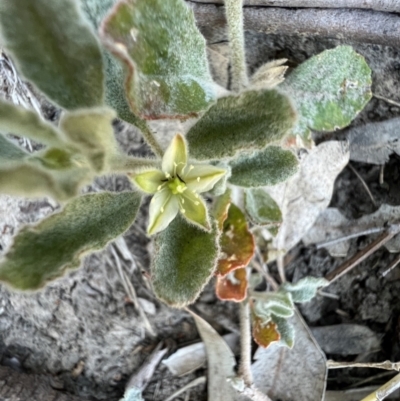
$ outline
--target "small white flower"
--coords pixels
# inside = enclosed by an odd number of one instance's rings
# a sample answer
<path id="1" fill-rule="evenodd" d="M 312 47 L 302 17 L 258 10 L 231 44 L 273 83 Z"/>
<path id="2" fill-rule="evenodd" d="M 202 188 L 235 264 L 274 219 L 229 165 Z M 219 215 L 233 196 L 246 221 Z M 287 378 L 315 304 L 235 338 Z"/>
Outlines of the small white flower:
<path id="1" fill-rule="evenodd" d="M 190 222 L 206 230 L 210 229 L 207 209 L 204 200 L 197 194 L 211 190 L 227 171 L 210 165 L 188 165 L 188 155 L 186 142 L 182 135 L 177 134 L 167 149 L 162 160 L 162 169 L 146 171 L 135 175 L 131 180 L 138 188 L 146 193 L 154 194 L 150 204 L 148 233 L 152 235 L 165 229 L 176 216 L 179 211 Z"/>

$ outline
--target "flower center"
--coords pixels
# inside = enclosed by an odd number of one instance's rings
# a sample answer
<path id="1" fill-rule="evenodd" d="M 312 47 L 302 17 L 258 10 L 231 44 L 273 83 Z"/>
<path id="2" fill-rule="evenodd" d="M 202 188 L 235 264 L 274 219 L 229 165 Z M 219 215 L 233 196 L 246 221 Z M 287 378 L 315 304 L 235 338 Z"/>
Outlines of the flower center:
<path id="1" fill-rule="evenodd" d="M 187 189 L 186 185 L 177 177 L 176 177 L 172 179 L 172 180 L 168 182 L 168 186 L 171 191 L 173 195 L 181 194 Z"/>

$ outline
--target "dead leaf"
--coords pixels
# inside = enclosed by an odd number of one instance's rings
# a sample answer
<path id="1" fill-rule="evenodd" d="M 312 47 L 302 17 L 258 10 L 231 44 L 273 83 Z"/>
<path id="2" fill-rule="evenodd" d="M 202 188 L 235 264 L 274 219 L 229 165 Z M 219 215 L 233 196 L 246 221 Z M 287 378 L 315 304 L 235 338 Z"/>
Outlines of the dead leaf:
<path id="1" fill-rule="evenodd" d="M 314 337 L 325 353 L 341 355 L 356 355 L 373 351 L 375 351 L 380 348 L 380 343 L 379 336 L 369 328 L 365 326 L 354 324 L 340 324 L 330 326 L 316 327 L 310 329 Z"/>
<path id="2" fill-rule="evenodd" d="M 400 155 L 400 118 L 394 118 L 385 121 L 367 124 L 349 129 L 347 135 L 350 145 L 350 156 L 351 160 L 373 164 L 384 164 L 389 160 L 389 156 L 393 153 L 396 153 Z"/>
<path id="3" fill-rule="evenodd" d="M 237 393 L 228 381 L 228 379 L 232 379 L 236 376 L 234 368 L 236 364 L 233 352 L 219 334 L 203 319 L 191 311 L 188 310 L 194 318 L 197 328 L 206 348 L 208 364 L 208 400 L 211 401 L 221 400 L 228 401 L 236 401 L 240 399 Z"/>
<path id="4" fill-rule="evenodd" d="M 273 242 L 274 247 L 279 250 L 284 250 L 288 251 L 298 243 L 312 226 L 321 212 L 328 206 L 331 199 L 335 180 L 338 175 L 349 161 L 349 151 L 347 142 L 329 141 L 322 144 L 310 150 L 308 154 L 301 160 L 298 172 L 285 183 L 267 188 L 267 191 L 279 206 L 282 212 L 283 223 L 281 225 L 278 233 Z"/>
<path id="5" fill-rule="evenodd" d="M 216 275 L 224 276 L 233 270 L 247 266 L 254 254 L 255 246 L 254 238 L 248 227 L 244 213 L 234 204 L 230 204 L 227 217 L 223 224 L 223 231 L 220 238 L 221 253 L 222 257 L 219 259 L 216 271 Z"/>
<path id="6" fill-rule="evenodd" d="M 246 297 L 248 284 L 247 273 L 246 268 L 239 268 L 222 277 L 217 275 L 216 294 L 220 300 L 225 300 L 230 301 L 239 302 L 243 301 Z"/>
<path id="7" fill-rule="evenodd" d="M 199 342 L 179 349 L 166 359 L 161 362 L 166 365 L 172 374 L 176 376 L 182 376 L 190 373 L 202 367 L 206 361 L 206 352 L 204 342 Z M 239 335 L 231 333 L 222 337 L 223 339 L 233 351 L 238 349 L 239 345 Z"/>
<path id="8" fill-rule="evenodd" d="M 314 225 L 303 238 L 303 242 L 307 245 L 318 243 L 322 243 L 352 235 L 355 236 L 359 233 L 363 233 L 372 230 L 381 228 L 388 223 L 398 222 L 400 218 L 400 206 L 391 206 L 384 203 L 377 211 L 371 214 L 367 215 L 355 220 L 349 220 L 341 214 L 338 209 L 332 208 L 325 210 L 318 218 Z M 334 256 L 346 256 L 348 250 L 350 245 L 349 239 L 333 245 L 326 246 L 326 249 Z M 392 239 L 383 245 L 392 253 L 400 253 L 400 235 L 397 235 Z"/>
<path id="9" fill-rule="evenodd" d="M 253 337 L 256 343 L 263 348 L 267 348 L 271 344 L 280 340 L 281 336 L 277 329 L 277 324 L 271 321 L 265 324 L 263 323 L 263 319 L 259 318 L 260 317 L 255 316 L 253 323 Z"/>
<path id="10" fill-rule="evenodd" d="M 210 67 L 210 71 L 213 78 L 216 83 L 224 88 L 228 89 L 229 81 L 229 76 L 230 54 L 230 48 L 229 43 L 219 43 L 207 46 L 207 55 Z"/>
<path id="11" fill-rule="evenodd" d="M 295 326 L 296 337 L 294 347 L 290 349 L 273 344 L 266 349 L 259 348 L 254 356 L 256 360 L 252 367 L 256 387 L 264 393 L 274 400 L 289 401 L 299 400 L 304 401 L 320 401 L 324 399 L 327 374 L 326 361 L 325 356 L 314 339 L 297 311 L 289 321 Z"/>

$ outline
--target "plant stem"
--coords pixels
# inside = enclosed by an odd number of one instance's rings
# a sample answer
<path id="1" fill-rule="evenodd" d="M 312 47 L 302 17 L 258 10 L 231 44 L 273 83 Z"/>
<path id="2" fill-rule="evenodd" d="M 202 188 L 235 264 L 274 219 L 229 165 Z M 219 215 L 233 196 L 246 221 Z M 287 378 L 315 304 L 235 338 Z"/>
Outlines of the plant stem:
<path id="1" fill-rule="evenodd" d="M 140 171 L 145 167 L 159 168 L 160 161 L 155 159 L 148 159 L 125 155 L 127 154 L 116 154 L 109 162 L 109 171 L 112 172 L 132 172 L 132 173 Z"/>
<path id="2" fill-rule="evenodd" d="M 240 337 L 241 345 L 241 357 L 239 370 L 239 374 L 243 379 L 246 386 L 251 387 L 253 383 L 253 379 L 251 369 L 251 330 L 250 313 L 250 309 L 248 300 L 244 300 L 244 301 L 240 303 L 240 329 L 241 333 Z"/>
<path id="3" fill-rule="evenodd" d="M 245 58 L 244 40 L 243 17 L 243 0 L 225 0 L 225 9 L 228 26 L 232 65 L 232 83 L 231 87 L 232 91 L 238 92 L 248 84 L 247 70 Z"/>
<path id="4" fill-rule="evenodd" d="M 163 149 L 162 148 L 154 136 L 153 133 L 150 128 L 146 121 L 141 119 L 137 119 L 135 123 L 136 127 L 139 128 L 144 138 L 153 151 L 157 157 L 162 158 L 164 153 Z"/>

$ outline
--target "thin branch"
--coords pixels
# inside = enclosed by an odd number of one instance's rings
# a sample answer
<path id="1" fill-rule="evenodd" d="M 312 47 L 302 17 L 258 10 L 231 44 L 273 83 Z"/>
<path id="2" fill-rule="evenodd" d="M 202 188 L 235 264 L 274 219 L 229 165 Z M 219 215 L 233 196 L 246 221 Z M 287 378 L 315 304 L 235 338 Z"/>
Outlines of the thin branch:
<path id="1" fill-rule="evenodd" d="M 400 372 L 400 362 L 395 362 L 387 361 L 376 363 L 369 363 L 347 362 L 338 362 L 331 360 L 327 360 L 327 368 L 330 369 L 354 368 L 356 367 L 367 368 L 373 368 L 377 369 L 392 370 Z"/>
<path id="2" fill-rule="evenodd" d="M 392 224 L 387 231 L 383 233 L 370 244 L 355 255 L 347 261 L 331 272 L 326 275 L 325 278 L 327 280 L 331 283 L 336 280 L 340 277 L 348 272 L 372 254 L 387 242 L 400 232 L 400 224 Z"/>
<path id="3" fill-rule="evenodd" d="M 231 51 L 232 65 L 232 91 L 238 92 L 248 85 L 247 68 L 245 58 L 244 38 L 243 21 L 243 0 L 225 0 L 225 5 L 226 17 L 228 25 L 229 37 Z"/>
<path id="4" fill-rule="evenodd" d="M 277 258 L 277 264 L 278 272 L 280 277 L 281 283 L 282 283 L 286 282 L 285 269 L 284 260 L 284 256 L 283 254 L 279 254 Z"/>
<path id="5" fill-rule="evenodd" d="M 334 0 L 336 1 L 328 0 L 244 0 L 245 7 L 254 6 L 269 7 L 267 6 L 290 8 L 339 8 L 362 9 L 389 12 L 400 12 L 400 5 L 398 0 Z M 224 0 L 190 0 L 199 3 L 203 3 L 222 4 Z"/>
<path id="6" fill-rule="evenodd" d="M 349 163 L 348 166 L 357 177 L 359 179 L 367 193 L 371 200 L 375 208 L 376 206 L 377 208 L 377 203 L 370 190 L 368 186 L 364 180 L 354 167 Z"/>
<path id="7" fill-rule="evenodd" d="M 394 269 L 400 262 L 400 255 L 398 255 L 390 264 L 381 274 L 381 277 L 384 277 Z"/>
<path id="8" fill-rule="evenodd" d="M 244 301 L 240 303 L 240 324 L 241 334 L 240 338 L 241 344 L 241 357 L 239 369 L 239 375 L 243 378 L 244 382 L 247 387 L 251 387 L 253 384 L 253 378 L 251 370 L 251 332 L 250 309 L 248 300 L 244 300 Z"/>
<path id="9" fill-rule="evenodd" d="M 325 37 L 342 39 L 345 37 L 346 41 L 353 41 L 361 43 L 379 44 L 385 46 L 400 47 L 400 38 L 398 25 L 399 20 L 397 15 L 377 11 L 341 9 L 309 9 L 301 8 L 297 9 L 270 7 L 245 7 L 243 13 L 245 30 L 274 34 L 295 36 L 302 35 L 313 37 Z M 190 3 L 194 11 L 199 28 L 207 39 L 211 41 L 218 39 L 220 41 L 224 39 L 219 33 L 225 27 L 226 21 L 222 8 L 211 4 Z M 214 32 L 218 32 L 218 36 L 213 37 Z"/>
<path id="10" fill-rule="evenodd" d="M 361 400 L 362 401 L 381 401 L 389 395 L 395 391 L 400 388 L 400 373 L 393 378 L 378 389 L 366 397 Z"/>
<path id="11" fill-rule="evenodd" d="M 178 390 L 165 400 L 166 401 L 171 401 L 183 393 L 192 388 L 199 385 L 207 383 L 205 382 L 207 381 L 205 376 L 201 376 L 190 382 Z"/>
<path id="12" fill-rule="evenodd" d="M 395 106 L 400 107 L 400 103 L 387 98 L 376 94 L 374 94 L 372 95 L 376 98 L 384 101 Z"/>

